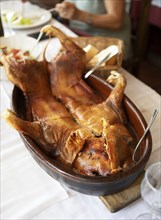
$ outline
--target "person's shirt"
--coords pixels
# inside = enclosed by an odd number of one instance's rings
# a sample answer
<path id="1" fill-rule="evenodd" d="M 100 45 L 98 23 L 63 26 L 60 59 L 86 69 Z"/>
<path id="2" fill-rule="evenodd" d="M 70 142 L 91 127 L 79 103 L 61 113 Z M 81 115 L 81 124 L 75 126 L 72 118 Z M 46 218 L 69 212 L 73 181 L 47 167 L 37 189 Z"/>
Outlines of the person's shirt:
<path id="1" fill-rule="evenodd" d="M 131 26 L 129 14 L 125 13 L 123 21 L 122 28 L 118 30 L 112 30 L 104 28 L 101 28 L 90 25 L 86 23 L 75 20 L 70 20 L 70 27 L 75 29 L 79 29 L 79 30 L 90 34 L 93 36 L 104 36 L 118 38 L 123 40 L 124 41 L 125 49 L 125 59 L 131 56 L 131 48 L 130 44 L 131 32 Z M 103 14 L 108 13 L 104 5 L 104 1 L 102 0 L 67 0 L 70 2 L 74 3 L 78 9 L 89 12 L 89 13 L 98 14 Z"/>

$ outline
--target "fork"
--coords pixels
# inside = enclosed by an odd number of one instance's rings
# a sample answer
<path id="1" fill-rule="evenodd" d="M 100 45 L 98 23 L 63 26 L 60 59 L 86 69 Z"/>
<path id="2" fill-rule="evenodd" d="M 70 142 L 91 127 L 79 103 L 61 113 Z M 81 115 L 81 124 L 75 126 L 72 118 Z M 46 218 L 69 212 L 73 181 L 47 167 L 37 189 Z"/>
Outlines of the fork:
<path id="1" fill-rule="evenodd" d="M 135 148 L 132 156 L 132 160 L 135 161 L 135 156 L 138 149 L 142 141 L 149 130 L 153 123 L 159 111 L 159 110 L 157 107 L 154 111 L 150 120 L 147 127 L 144 132 L 138 143 Z"/>

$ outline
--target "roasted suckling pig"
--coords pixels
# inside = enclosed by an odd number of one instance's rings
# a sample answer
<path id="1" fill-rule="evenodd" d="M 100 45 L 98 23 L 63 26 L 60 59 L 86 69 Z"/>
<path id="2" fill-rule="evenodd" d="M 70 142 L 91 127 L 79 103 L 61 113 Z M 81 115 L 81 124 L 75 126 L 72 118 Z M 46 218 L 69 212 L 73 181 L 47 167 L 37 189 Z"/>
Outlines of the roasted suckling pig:
<path id="1" fill-rule="evenodd" d="M 28 59 L 17 59 L 9 55 L 3 55 L 2 62 L 9 80 L 21 89 L 24 94 L 26 102 L 26 119 L 18 118 L 12 111 L 8 110 L 4 116 L 7 121 L 16 129 L 22 133 L 30 136 L 41 148 L 45 153 L 54 158 L 69 166 L 78 173 L 92 176 L 97 175 L 106 176 L 113 173 L 120 172 L 132 165 L 132 151 L 131 144 L 134 139 L 127 127 L 127 121 L 122 106 L 122 102 L 126 81 L 123 75 L 119 74 L 110 75 L 109 82 L 116 84 L 109 97 L 105 100 L 90 87 L 83 79 L 83 75 L 86 67 L 85 52 L 68 37 L 55 27 L 51 26 L 46 26 L 41 30 L 50 36 L 55 36 L 59 38 L 64 48 L 59 53 L 52 61 L 48 62 L 46 60 L 40 61 Z"/>
<path id="2" fill-rule="evenodd" d="M 84 70 L 86 65 L 85 54 L 82 48 L 78 47 L 70 38 L 66 36 L 59 30 L 52 26 L 45 26 L 42 31 L 48 35 L 58 37 L 62 43 L 63 49 L 51 62 L 47 64 L 49 70 L 51 86 L 53 95 L 60 99 L 63 102 L 79 125 L 88 128 L 95 136 L 104 138 L 106 146 L 106 152 L 111 162 L 111 166 L 113 170 L 118 169 L 118 167 L 127 167 L 131 162 L 131 150 L 130 145 L 133 140 L 133 138 L 126 126 L 126 118 L 122 107 L 122 103 L 126 81 L 124 76 L 114 71 L 107 81 L 115 85 L 115 86 L 110 95 L 105 101 L 102 101 L 100 96 L 97 95 L 88 85 L 83 79 Z M 87 160 L 82 153 L 77 162 L 77 166 L 79 161 L 80 166 Z"/>

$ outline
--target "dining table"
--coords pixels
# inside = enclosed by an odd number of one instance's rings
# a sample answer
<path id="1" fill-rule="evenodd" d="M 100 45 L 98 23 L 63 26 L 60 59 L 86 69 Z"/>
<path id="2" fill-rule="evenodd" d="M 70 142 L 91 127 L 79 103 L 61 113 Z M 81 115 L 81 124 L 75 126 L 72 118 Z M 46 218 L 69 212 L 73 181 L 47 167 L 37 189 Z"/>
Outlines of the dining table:
<path id="1" fill-rule="evenodd" d="M 108 220 L 115 219 L 135 219 L 138 215 L 149 211 L 141 197 L 132 202 L 125 207 L 113 213 L 108 209 L 102 201 L 99 196 L 95 196 L 83 194 L 70 189 L 65 186 L 60 184 L 57 180 L 48 175 L 35 161 L 29 152 L 25 147 L 19 133 L 9 126 L 3 118 L 3 112 L 7 109 L 12 108 L 12 93 L 14 85 L 10 81 L 5 78 L 1 77 L 0 81 L 1 119 L 0 117 L 1 131 L 0 129 L 1 141 L 1 219 L 5 220 L 10 219 L 62 219 L 104 219 Z M 149 121 L 154 110 L 154 109 L 158 108 L 159 112 L 155 121 L 150 130 L 152 137 L 152 152 L 145 169 L 151 165 L 161 160 L 161 96 L 155 91 L 143 82 L 138 79 L 133 75 L 121 67 L 117 71 L 123 74 L 128 82 L 125 91 L 125 95 L 132 100 L 144 117 L 147 122 Z M 4 37 L 15 35 L 17 36 L 22 35 L 28 36 L 33 33 L 40 31 L 43 25 L 32 28 L 22 29 L 13 29 L 9 27 L 4 27 Z M 76 37 L 78 36 L 66 26 L 59 21 L 52 17 L 46 24 L 50 24 L 56 26 L 67 35 L 72 37 Z M 58 39 L 52 37 L 51 42 L 52 46 L 49 50 L 49 53 L 56 54 L 60 45 Z M 42 48 L 46 46 L 48 40 L 43 40 L 38 43 Z M 28 7 L 32 7 L 31 3 L 26 3 Z"/>

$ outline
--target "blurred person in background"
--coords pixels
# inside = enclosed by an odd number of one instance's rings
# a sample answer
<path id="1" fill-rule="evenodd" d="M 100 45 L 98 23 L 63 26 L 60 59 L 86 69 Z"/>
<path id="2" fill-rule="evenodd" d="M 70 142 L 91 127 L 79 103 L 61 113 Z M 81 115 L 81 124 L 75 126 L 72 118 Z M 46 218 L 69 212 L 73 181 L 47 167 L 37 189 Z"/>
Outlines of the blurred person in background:
<path id="1" fill-rule="evenodd" d="M 130 17 L 126 10 L 126 3 L 129 3 L 124 0 L 67 0 L 60 3 L 56 4 L 56 10 L 59 14 L 60 17 L 69 20 L 69 27 L 74 30 L 82 31 L 82 33 L 89 34 L 93 36 L 102 36 L 113 37 L 121 39 L 124 41 L 125 49 L 125 59 L 131 58 L 131 28 Z"/>
<path id="2" fill-rule="evenodd" d="M 131 0 L 63 0 L 21 0 L 24 2 L 28 1 L 32 3 L 32 4 L 36 4 L 46 9 L 55 8 L 55 11 L 59 14 L 53 14 L 54 17 L 63 23 L 68 24 L 71 29 L 79 35 L 84 35 L 113 37 L 121 39 L 124 41 L 125 51 L 125 55 L 124 59 L 126 60 L 132 56 L 131 47 L 131 26 L 130 17 L 126 9 L 127 4 Z"/>

